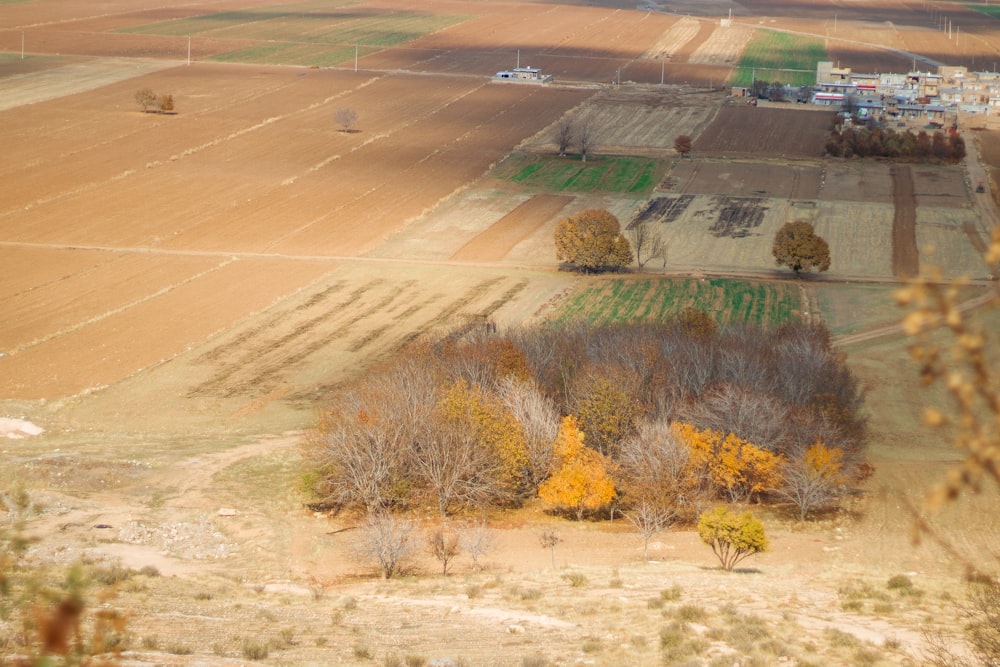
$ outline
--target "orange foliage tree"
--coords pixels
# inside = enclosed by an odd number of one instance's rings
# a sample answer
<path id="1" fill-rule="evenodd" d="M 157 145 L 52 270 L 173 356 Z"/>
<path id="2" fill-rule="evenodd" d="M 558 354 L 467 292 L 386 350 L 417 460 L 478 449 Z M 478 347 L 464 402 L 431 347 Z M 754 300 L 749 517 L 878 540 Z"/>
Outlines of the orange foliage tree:
<path id="1" fill-rule="evenodd" d="M 564 261 L 588 273 L 596 272 L 605 269 L 615 269 L 630 264 L 633 259 L 632 249 L 626 237 L 622 234 L 619 220 L 610 211 L 590 209 L 582 211 L 564 219 L 558 223 L 554 236 L 557 259 Z"/>
<path id="2" fill-rule="evenodd" d="M 615 486 L 609 473 L 609 462 L 599 452 L 584 445 L 584 433 L 578 429 L 576 418 L 571 415 L 563 419 L 554 449 L 556 467 L 552 475 L 539 486 L 539 496 L 542 500 L 563 510 L 573 512 L 580 521 L 586 511 L 595 511 L 609 504 L 615 498 Z"/>
<path id="3" fill-rule="evenodd" d="M 738 502 L 752 499 L 761 493 L 775 489 L 779 484 L 783 457 L 739 438 L 733 434 L 726 434 L 710 429 L 702 430 L 690 424 L 675 423 L 676 433 L 690 446 L 692 462 L 708 476 L 713 486 L 731 502 Z"/>

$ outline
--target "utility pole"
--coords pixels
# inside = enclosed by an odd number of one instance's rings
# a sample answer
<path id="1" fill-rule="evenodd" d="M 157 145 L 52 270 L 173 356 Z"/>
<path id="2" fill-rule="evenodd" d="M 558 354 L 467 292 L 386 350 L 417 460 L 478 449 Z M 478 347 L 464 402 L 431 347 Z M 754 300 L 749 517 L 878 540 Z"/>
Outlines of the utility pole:
<path id="1" fill-rule="evenodd" d="M 187 51 L 187 65 L 191 65 L 191 38 L 189 34 L 188 38 Z"/>
<path id="2" fill-rule="evenodd" d="M 358 66 L 359 48 L 357 43 L 356 42 L 355 55 L 355 62 L 354 71 L 357 72 L 358 70 Z"/>
<path id="3" fill-rule="evenodd" d="M 661 60 L 661 79 L 660 84 L 662 85 L 664 84 L 664 80 L 665 62 L 662 58 Z"/>
<path id="4" fill-rule="evenodd" d="M 25 35 L 23 30 L 21 33 L 21 60 L 24 60 L 25 44 Z"/>

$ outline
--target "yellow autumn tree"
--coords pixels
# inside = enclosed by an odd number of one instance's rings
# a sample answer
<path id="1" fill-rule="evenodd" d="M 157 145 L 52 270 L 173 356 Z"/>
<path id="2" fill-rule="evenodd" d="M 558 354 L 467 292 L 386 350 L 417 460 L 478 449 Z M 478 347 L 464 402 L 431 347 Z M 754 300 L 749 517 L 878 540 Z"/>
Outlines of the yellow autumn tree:
<path id="1" fill-rule="evenodd" d="M 442 400 L 441 409 L 443 417 L 454 425 L 473 433 L 484 453 L 490 459 L 495 462 L 498 487 L 504 496 L 518 496 L 524 494 L 527 477 L 528 457 L 525 435 L 520 425 L 510 412 L 504 408 L 498 400 L 485 394 L 477 387 L 460 380 L 451 386 Z"/>
<path id="2" fill-rule="evenodd" d="M 761 493 L 776 489 L 780 483 L 783 457 L 733 435 L 710 429 L 699 429 L 691 424 L 675 423 L 675 431 L 690 448 L 692 464 L 707 476 L 718 493 L 722 494 L 731 502 L 750 500 Z"/>
<path id="3" fill-rule="evenodd" d="M 609 504 L 615 496 L 615 487 L 608 469 L 611 465 L 599 452 L 584 445 L 584 433 L 578 428 L 576 418 L 571 415 L 563 419 L 554 448 L 555 469 L 552 475 L 539 486 L 539 497 L 544 501 L 562 510 L 574 513 L 578 521 L 582 519 L 586 511 L 595 511 Z"/>

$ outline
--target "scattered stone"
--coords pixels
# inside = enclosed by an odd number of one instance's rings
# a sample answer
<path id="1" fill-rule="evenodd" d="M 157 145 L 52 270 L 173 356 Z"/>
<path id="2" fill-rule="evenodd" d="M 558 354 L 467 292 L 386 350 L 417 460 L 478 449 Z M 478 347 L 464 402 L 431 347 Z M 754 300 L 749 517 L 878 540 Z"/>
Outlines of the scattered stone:
<path id="1" fill-rule="evenodd" d="M 218 516 L 223 517 L 229 517 L 236 516 L 238 513 L 236 509 L 230 508 L 220 508 L 217 513 Z"/>
<path id="2" fill-rule="evenodd" d="M 508 633 L 513 634 L 522 634 L 525 632 L 525 628 L 522 626 L 517 624 L 511 624 L 507 629 Z"/>

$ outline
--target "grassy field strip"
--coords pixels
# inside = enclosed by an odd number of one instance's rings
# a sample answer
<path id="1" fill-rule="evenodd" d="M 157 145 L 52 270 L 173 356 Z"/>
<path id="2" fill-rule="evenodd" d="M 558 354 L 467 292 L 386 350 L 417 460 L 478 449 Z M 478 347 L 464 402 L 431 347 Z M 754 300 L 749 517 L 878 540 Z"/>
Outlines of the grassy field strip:
<path id="1" fill-rule="evenodd" d="M 798 86 L 814 84 L 815 78 L 816 62 L 828 59 L 823 41 L 817 38 L 766 30 L 758 30 L 747 45 L 729 84 L 740 86 L 751 86 L 754 80 L 780 81 L 784 83 Z"/>
<path id="2" fill-rule="evenodd" d="M 553 192 L 590 192 L 595 191 L 646 194 L 652 191 L 668 168 L 666 163 L 652 159 L 628 157 L 601 157 L 584 162 L 576 158 L 567 158 L 530 154 L 520 154 L 511 157 L 496 170 L 495 176 L 530 188 Z"/>
<path id="3" fill-rule="evenodd" d="M 802 308 L 802 297 L 797 285 L 790 283 L 763 283 L 723 278 L 704 279 L 684 278 L 635 279 L 624 278 L 596 279 L 575 292 L 552 319 L 560 323 L 581 319 L 597 323 L 644 321 L 665 321 L 689 306 L 706 311 L 721 324 L 744 322 L 773 326 L 789 321 Z"/>

